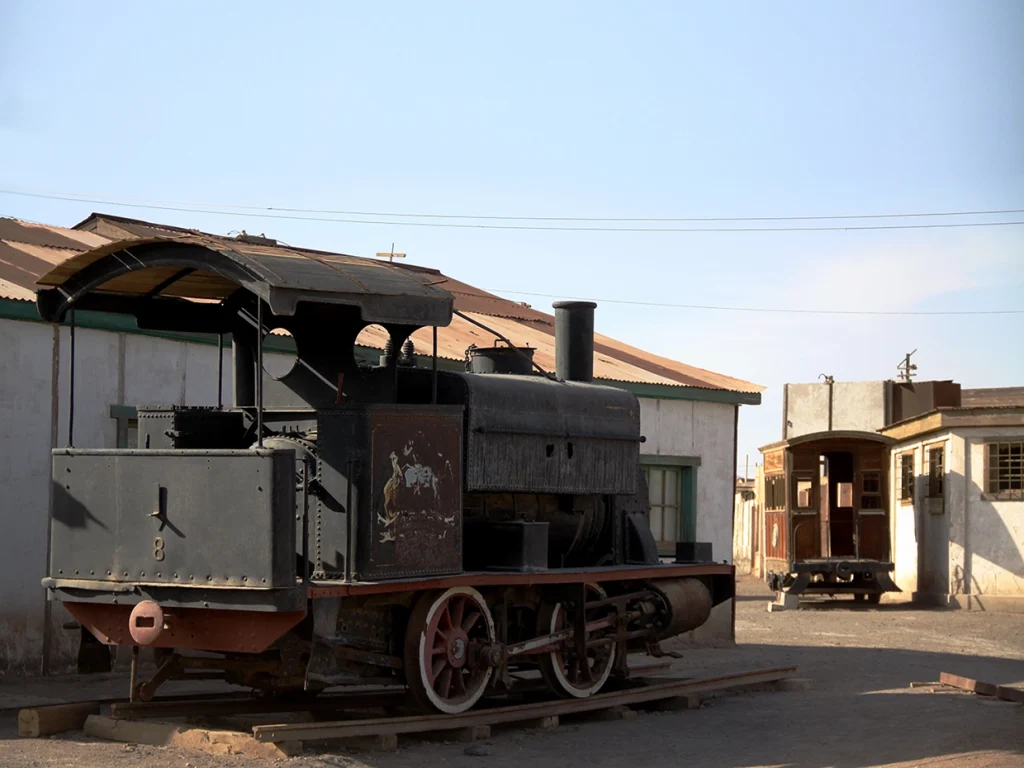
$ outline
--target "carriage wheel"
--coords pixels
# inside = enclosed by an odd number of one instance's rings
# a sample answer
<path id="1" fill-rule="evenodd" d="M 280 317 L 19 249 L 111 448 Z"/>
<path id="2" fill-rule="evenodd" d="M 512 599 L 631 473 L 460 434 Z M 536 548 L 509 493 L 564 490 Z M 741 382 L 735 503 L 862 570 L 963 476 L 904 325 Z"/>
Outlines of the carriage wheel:
<path id="1" fill-rule="evenodd" d="M 586 660 L 582 663 L 571 643 L 569 646 L 540 657 L 539 666 L 542 677 L 551 689 L 562 697 L 586 698 L 598 692 L 607 681 L 613 669 L 616 653 L 616 645 L 609 644 L 587 649 Z M 561 603 L 545 601 L 541 606 L 538 619 L 538 634 L 547 634 L 563 630 L 571 620 Z M 587 585 L 588 598 L 601 599 L 607 595 L 598 585 Z"/>
<path id="2" fill-rule="evenodd" d="M 493 667 L 480 663 L 474 652 L 478 647 L 495 642 L 495 632 L 493 620 L 483 597 L 471 587 L 455 587 L 441 593 L 435 592 L 424 594 L 416 604 L 411 614 L 406 634 L 404 659 L 407 683 L 415 698 L 422 704 L 448 714 L 461 713 L 471 708 L 482 696 L 493 673 Z"/>

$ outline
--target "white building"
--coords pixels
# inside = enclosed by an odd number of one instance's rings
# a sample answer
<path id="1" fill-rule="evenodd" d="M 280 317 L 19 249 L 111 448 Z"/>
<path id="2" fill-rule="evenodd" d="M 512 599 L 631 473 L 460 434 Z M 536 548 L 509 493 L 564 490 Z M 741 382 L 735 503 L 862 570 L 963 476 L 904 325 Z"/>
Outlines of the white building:
<path id="1" fill-rule="evenodd" d="M 890 593 L 886 598 L 959 608 L 1024 612 L 1024 387 L 996 389 L 965 389 L 951 381 L 922 382 L 866 381 L 785 385 L 783 435 L 790 440 L 808 434 L 852 429 L 878 432 L 895 441 L 890 450 L 885 504 L 889 512 L 889 555 L 895 568 L 893 579 L 903 593 Z M 764 575 L 769 540 L 764 515 L 757 503 L 765 498 L 764 472 L 759 466 L 754 504 L 736 503 L 734 558 L 738 568 L 749 551 L 754 574 Z M 752 544 L 746 541 L 743 531 L 754 529 Z M 775 497 L 780 508 L 785 508 L 785 497 Z"/>
<path id="2" fill-rule="evenodd" d="M 0 548 L 0 669 L 38 670 L 45 656 L 53 670 L 66 669 L 78 650 L 79 633 L 62 629 L 67 617 L 47 604 L 40 582 L 45 573 L 50 482 L 50 449 L 73 442 L 76 447 L 127 447 L 132 445 L 136 404 L 217 405 L 219 396 L 231 403 L 231 350 L 226 344 L 219 367 L 216 336 L 141 332 L 129 317 L 78 311 L 75 334 L 74 435 L 68 433 L 70 354 L 70 329 L 41 322 L 34 303 L 34 281 L 59 262 L 108 240 L 155 236 L 183 230 L 113 216 L 93 215 L 71 230 L 0 218 L 0 448 L 0 516 L 5 536 Z M 655 356 L 599 334 L 595 338 L 595 380 L 628 389 L 640 398 L 643 463 L 649 480 L 653 528 L 663 554 L 674 553 L 675 541 L 710 542 L 716 560 L 731 560 L 736 434 L 740 405 L 758 405 L 762 387 Z M 553 317 L 448 278 L 444 286 L 456 296 L 456 308 L 520 344 L 534 347 L 536 363 L 554 369 Z M 438 330 L 438 346 L 441 366 L 461 368 L 467 346 L 489 346 L 494 338 L 458 316 L 449 327 Z M 696 633 L 701 639 L 726 640 L 733 638 L 732 601 L 717 607 L 710 621 Z M 359 340 L 365 355 L 379 354 L 384 337 L 368 329 Z M 430 349 L 429 328 L 412 337 L 419 351 Z M 288 352 L 287 339 L 279 348 Z"/>
<path id="3" fill-rule="evenodd" d="M 890 505 L 896 585 L 921 603 L 972 609 L 1024 612 L 1024 400 L 1017 404 L 940 408 L 880 430 L 897 441 L 892 449 Z"/>

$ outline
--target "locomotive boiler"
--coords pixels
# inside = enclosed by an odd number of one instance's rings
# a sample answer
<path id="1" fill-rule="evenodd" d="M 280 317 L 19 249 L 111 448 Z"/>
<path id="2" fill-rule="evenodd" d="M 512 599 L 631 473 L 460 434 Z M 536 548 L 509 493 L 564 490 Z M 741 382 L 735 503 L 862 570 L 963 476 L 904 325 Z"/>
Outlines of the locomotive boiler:
<path id="1" fill-rule="evenodd" d="M 446 713 L 465 712 L 489 691 L 504 690 L 532 671 L 560 696 L 588 697 L 613 677 L 627 677 L 630 652 L 662 653 L 658 643 L 704 624 L 713 606 L 734 596 L 734 569 L 727 564 L 661 561 L 648 526 L 647 490 L 638 460 L 641 441 L 638 400 L 626 390 L 593 384 L 593 303 L 555 303 L 556 372 L 540 371 L 531 354 L 498 334 L 494 347 L 469 350 L 466 371 L 438 370 L 437 333 L 458 311 L 438 275 L 378 261 L 279 246 L 270 241 L 194 234 L 116 242 L 74 257 L 41 278 L 38 305 L 43 318 L 73 326 L 75 311 L 98 310 L 132 315 L 141 329 L 209 334 L 221 345 L 229 339 L 233 381 L 231 406 L 139 405 L 137 446 L 129 449 L 63 448 L 54 451 L 51 556 L 44 587 L 104 644 L 154 648 L 157 673 L 131 690 L 132 697 L 150 698 L 164 680 L 212 675 L 274 695 L 312 695 L 331 686 L 389 681 L 407 686 L 424 707 Z M 291 333 L 297 354 L 292 369 L 271 377 L 263 363 L 265 339 L 279 328 Z M 375 365 L 356 360 L 356 337 L 369 324 L 382 325 L 389 335 L 387 352 Z M 433 328 L 433 354 L 419 365 L 406 344 L 413 332 Z"/>

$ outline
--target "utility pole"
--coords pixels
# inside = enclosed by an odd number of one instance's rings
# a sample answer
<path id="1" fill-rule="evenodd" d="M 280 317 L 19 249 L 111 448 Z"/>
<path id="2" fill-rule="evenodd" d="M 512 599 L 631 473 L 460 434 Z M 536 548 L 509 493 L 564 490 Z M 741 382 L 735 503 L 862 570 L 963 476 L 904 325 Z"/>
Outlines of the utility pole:
<path id="1" fill-rule="evenodd" d="M 905 382 L 910 382 L 913 377 L 917 368 L 916 364 L 911 364 L 911 356 L 917 352 L 916 348 L 914 351 L 907 353 L 904 359 L 898 364 L 897 368 L 900 373 L 900 379 Z"/>

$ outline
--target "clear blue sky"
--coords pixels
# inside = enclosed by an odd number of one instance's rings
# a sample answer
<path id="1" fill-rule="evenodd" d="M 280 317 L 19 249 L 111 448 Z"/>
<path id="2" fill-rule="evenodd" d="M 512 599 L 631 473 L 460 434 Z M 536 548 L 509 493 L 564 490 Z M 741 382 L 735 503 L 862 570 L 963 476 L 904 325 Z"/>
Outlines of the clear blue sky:
<path id="1" fill-rule="evenodd" d="M 0 185 L 149 198 L 337 209 L 554 216 L 760 216 L 1024 208 L 1024 2 L 594 3 L 485 3 L 53 2 L 6 0 L 0 4 Z M 94 209 L 221 232 L 245 228 L 299 244 L 366 255 L 395 245 L 417 262 L 544 308 L 551 301 L 515 295 L 511 291 L 663 302 L 884 310 L 1024 309 L 1024 227 L 872 232 L 764 233 L 610 233 L 510 232 L 261 220 L 0 196 L 0 214 L 71 226 Z M 1024 316 L 829 318 L 603 305 L 597 311 L 598 330 L 664 355 L 767 385 L 763 405 L 741 412 L 740 458 L 781 435 L 781 384 L 831 374 L 841 381 L 890 378 L 901 355 L 916 347 L 921 378 L 953 378 L 968 386 L 1024 385 Z"/>

